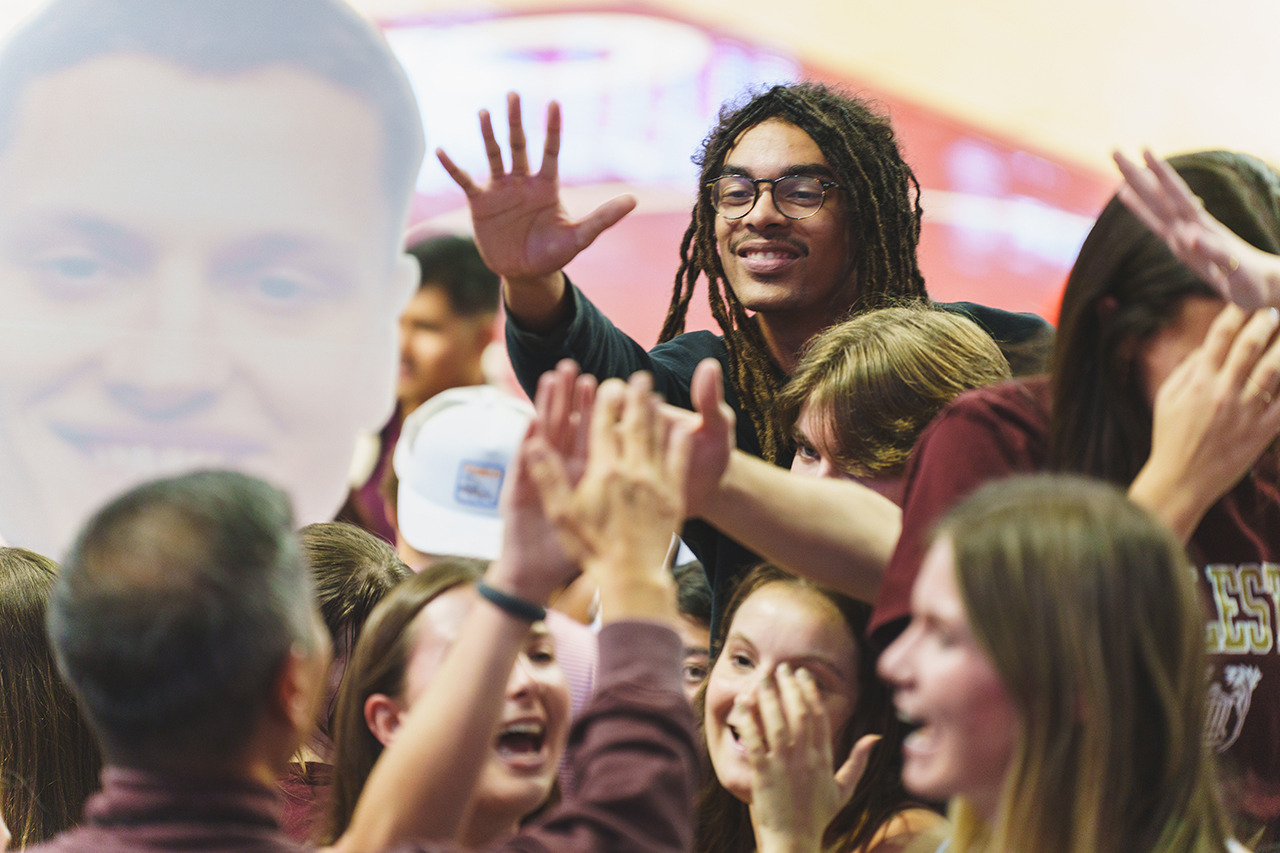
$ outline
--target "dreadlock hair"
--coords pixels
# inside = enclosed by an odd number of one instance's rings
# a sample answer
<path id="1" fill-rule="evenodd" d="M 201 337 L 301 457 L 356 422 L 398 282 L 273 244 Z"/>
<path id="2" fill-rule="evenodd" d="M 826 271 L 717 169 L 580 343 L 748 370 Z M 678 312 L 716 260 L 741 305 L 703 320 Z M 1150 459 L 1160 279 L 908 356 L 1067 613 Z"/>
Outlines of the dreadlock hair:
<path id="1" fill-rule="evenodd" d="M 846 194 L 849 245 L 856 248 L 849 271 L 859 285 L 848 315 L 906 300 L 928 300 L 916 255 L 922 214 L 919 183 L 901 155 L 889 119 L 872 111 L 867 103 L 839 90 L 809 81 L 791 85 L 778 85 L 752 96 L 743 106 L 724 105 L 717 125 L 707 137 L 693 161 L 701 167 L 700 194 L 681 244 L 681 261 L 659 343 L 667 341 L 684 332 L 687 311 L 699 276 L 706 275 L 711 312 L 723 333 L 729 360 L 731 385 L 760 439 L 763 459 L 776 463 L 791 440 L 771 413 L 782 381 L 762 335 L 731 288 L 723 286 L 724 274 L 717 247 L 714 210 L 705 184 L 719 177 L 729 151 L 745 131 L 769 119 L 781 119 L 805 131 L 820 148 Z M 832 324 L 845 318 L 833 315 Z"/>

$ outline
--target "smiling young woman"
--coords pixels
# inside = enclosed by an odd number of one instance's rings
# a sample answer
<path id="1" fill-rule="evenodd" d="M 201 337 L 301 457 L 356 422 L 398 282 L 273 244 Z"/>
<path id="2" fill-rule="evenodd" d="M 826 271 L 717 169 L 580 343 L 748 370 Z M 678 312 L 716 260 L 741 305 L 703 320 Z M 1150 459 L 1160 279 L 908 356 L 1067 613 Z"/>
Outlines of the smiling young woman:
<path id="1" fill-rule="evenodd" d="M 916 728 L 904 743 L 903 779 L 911 792 L 925 798 L 951 798 L 954 829 L 948 852 L 1033 851 L 1040 853 L 1224 853 L 1229 833 L 1213 787 L 1213 760 L 1204 742 L 1206 691 L 1203 613 L 1182 547 L 1167 529 L 1113 486 L 1062 474 L 1006 480 L 983 489 L 947 516 L 936 534 L 913 592 L 911 625 L 881 656 L 879 672 L 894 685 L 897 711 Z"/>
<path id="2" fill-rule="evenodd" d="M 942 822 L 935 813 L 916 807 L 902 786 L 899 774 L 902 727 L 898 721 L 885 685 L 876 678 L 874 653 L 861 641 L 871 606 L 794 577 L 772 566 L 760 566 L 746 576 L 729 604 L 718 638 L 719 651 L 700 697 L 707 746 L 714 771 L 700 801 L 695 849 L 699 853 L 789 853 L 831 851 L 837 853 L 897 849 Z M 880 735 L 882 740 L 868 751 L 867 735 Z"/>
<path id="3" fill-rule="evenodd" d="M 368 620 L 353 654 L 339 695 L 334 724 L 335 757 L 332 838 L 346 830 L 367 777 L 379 755 L 394 738 L 404 716 L 431 682 L 478 596 L 474 584 L 480 577 L 475 561 L 445 560 L 399 584 L 381 603 Z M 567 741 L 570 718 L 569 688 L 555 660 L 554 642 L 543 623 L 536 623 L 508 678 L 502 722 L 457 838 L 466 848 L 477 849 L 516 829 L 520 820 L 545 805 L 553 793 L 559 762 Z"/>

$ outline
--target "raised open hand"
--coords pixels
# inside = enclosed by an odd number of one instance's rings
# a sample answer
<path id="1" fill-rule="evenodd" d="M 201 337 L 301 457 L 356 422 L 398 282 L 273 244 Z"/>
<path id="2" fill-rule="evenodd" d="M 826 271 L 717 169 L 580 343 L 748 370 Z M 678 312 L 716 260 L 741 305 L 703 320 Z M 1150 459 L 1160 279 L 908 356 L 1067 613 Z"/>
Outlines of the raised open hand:
<path id="1" fill-rule="evenodd" d="M 1128 209 L 1167 243 L 1174 256 L 1227 298 L 1248 310 L 1280 305 L 1280 257 L 1259 250 L 1238 236 L 1206 211 L 1201 201 L 1167 162 L 1158 159 L 1148 150 L 1143 152 L 1146 168 L 1142 168 L 1117 151 L 1112 156 L 1127 182 L 1117 193 Z"/>
<path id="2" fill-rule="evenodd" d="M 558 174 L 561 121 L 559 106 L 554 100 L 548 105 L 546 138 L 541 169 L 531 174 L 518 94 L 508 93 L 508 116 L 511 169 L 505 170 L 502 150 L 495 136 L 489 112 L 480 111 L 481 130 L 490 167 L 490 182 L 481 188 L 440 149 L 436 153 L 442 165 L 468 196 L 478 249 L 489 268 L 513 283 L 557 273 L 603 231 L 635 208 L 634 196 L 621 196 L 607 202 L 579 221 L 572 221 L 560 201 Z"/>
<path id="3" fill-rule="evenodd" d="M 752 767 L 751 817 L 759 853 L 820 853 L 825 829 L 849 798 L 866 768 L 871 749 L 880 736 L 870 734 L 858 740 L 846 761 L 834 772 L 830 724 L 815 682 L 803 668 L 793 673 L 785 663 L 737 703 L 729 718 L 738 731 Z"/>

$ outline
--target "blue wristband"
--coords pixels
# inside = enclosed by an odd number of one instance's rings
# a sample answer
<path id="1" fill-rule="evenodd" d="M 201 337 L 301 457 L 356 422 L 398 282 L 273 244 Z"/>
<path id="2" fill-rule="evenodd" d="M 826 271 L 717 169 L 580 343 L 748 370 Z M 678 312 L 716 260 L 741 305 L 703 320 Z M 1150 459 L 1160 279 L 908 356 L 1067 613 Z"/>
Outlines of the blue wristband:
<path id="1" fill-rule="evenodd" d="M 500 609 L 512 616 L 532 623 L 545 620 L 546 616 L 545 608 L 523 599 L 508 595 L 481 582 L 477 582 L 476 589 L 480 595 Z"/>

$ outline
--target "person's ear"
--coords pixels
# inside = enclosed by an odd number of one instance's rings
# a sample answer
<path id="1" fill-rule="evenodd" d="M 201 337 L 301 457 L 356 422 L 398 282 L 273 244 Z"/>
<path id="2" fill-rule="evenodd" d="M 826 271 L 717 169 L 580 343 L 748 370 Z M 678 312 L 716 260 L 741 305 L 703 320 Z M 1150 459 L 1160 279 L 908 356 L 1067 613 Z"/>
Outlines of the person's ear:
<path id="1" fill-rule="evenodd" d="M 367 698 L 364 705 L 364 716 L 366 724 L 373 735 L 384 747 L 390 745 L 399 727 L 402 711 L 400 703 L 384 694 L 374 693 Z"/>
<path id="2" fill-rule="evenodd" d="M 295 644 L 286 655 L 277 673 L 273 693 L 278 713 L 298 735 L 300 739 L 309 735 L 316 724 L 316 713 L 326 685 L 328 662 L 318 650 L 307 650 Z"/>

